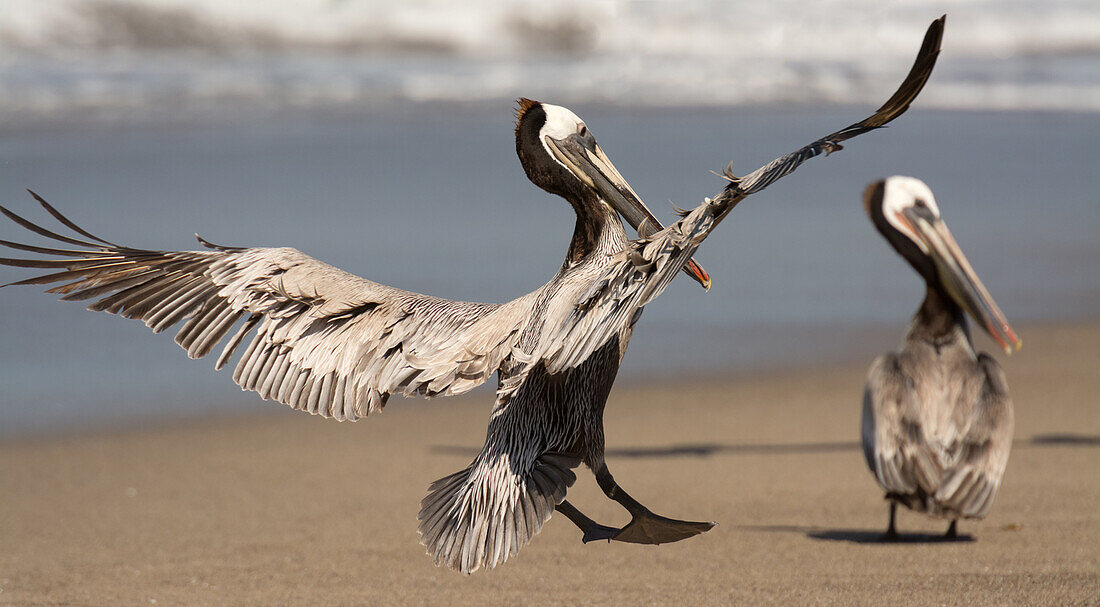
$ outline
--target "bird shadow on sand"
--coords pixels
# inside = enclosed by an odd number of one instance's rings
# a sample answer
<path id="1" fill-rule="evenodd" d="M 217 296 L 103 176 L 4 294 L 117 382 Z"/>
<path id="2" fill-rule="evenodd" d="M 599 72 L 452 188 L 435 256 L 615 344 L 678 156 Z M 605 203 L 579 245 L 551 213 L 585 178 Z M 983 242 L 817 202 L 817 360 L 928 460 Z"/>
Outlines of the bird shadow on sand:
<path id="1" fill-rule="evenodd" d="M 1079 434 L 1071 433 L 1049 433 L 1035 435 L 1025 441 L 1018 440 L 1014 442 L 1014 447 L 1018 447 L 1020 442 L 1025 442 L 1031 446 L 1088 447 L 1100 447 L 1100 436 L 1096 435 Z"/>
<path id="2" fill-rule="evenodd" d="M 606 449 L 605 454 L 608 458 L 706 457 L 720 455 L 771 455 L 818 454 L 860 451 L 861 447 L 859 441 L 829 441 L 831 442 L 742 444 L 719 443 L 691 443 L 660 446 L 619 447 Z M 1014 441 L 1014 449 L 1061 447 L 1090 448 L 1100 446 L 1100 436 L 1063 433 L 1065 434 L 1044 434 Z M 459 455 L 474 457 L 480 452 L 480 448 L 451 445 L 435 445 L 430 448 L 433 453 L 444 455 Z"/>
<path id="3" fill-rule="evenodd" d="M 900 533 L 896 538 L 886 539 L 883 530 L 847 529 L 830 529 L 813 526 L 783 525 L 738 525 L 737 529 L 754 532 L 797 533 L 802 534 L 812 539 L 828 541 L 840 541 L 861 544 L 880 544 L 884 545 L 899 544 L 945 544 L 974 542 L 976 538 L 967 534 L 960 534 L 953 538 L 946 537 L 942 534 L 928 533 Z"/>
<path id="4" fill-rule="evenodd" d="M 855 441 L 839 441 L 833 442 L 774 444 L 742 444 L 696 443 L 647 447 L 629 447 L 609 448 L 605 450 L 605 455 L 610 458 L 652 458 L 675 457 L 705 457 L 724 454 L 739 454 L 743 455 L 764 454 L 814 454 L 851 451 L 859 449 L 859 443 Z M 481 449 L 449 445 L 439 445 L 431 447 L 434 453 L 475 456 Z"/>
<path id="5" fill-rule="evenodd" d="M 909 544 L 913 543 L 932 544 L 970 543 L 976 541 L 973 536 L 966 534 L 959 534 L 954 537 L 947 537 L 943 534 L 923 533 L 899 533 L 896 538 L 884 538 L 884 532 L 876 530 L 832 529 L 806 532 L 807 536 L 813 539 L 832 541 L 842 541 L 860 544 Z"/>

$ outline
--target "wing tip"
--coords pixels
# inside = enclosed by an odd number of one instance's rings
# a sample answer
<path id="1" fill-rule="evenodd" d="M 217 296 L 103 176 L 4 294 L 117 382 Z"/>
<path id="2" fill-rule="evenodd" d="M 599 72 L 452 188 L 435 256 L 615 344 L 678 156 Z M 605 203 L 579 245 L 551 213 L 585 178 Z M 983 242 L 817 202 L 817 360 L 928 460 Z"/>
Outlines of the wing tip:
<path id="1" fill-rule="evenodd" d="M 238 251 L 243 250 L 243 247 L 239 247 L 215 244 L 203 238 L 197 232 L 193 235 L 201 245 L 209 249 L 225 252 Z"/>
<path id="2" fill-rule="evenodd" d="M 28 188 L 24 188 L 34 199 L 40 203 L 45 203 L 45 200 L 38 194 L 34 191 Z"/>

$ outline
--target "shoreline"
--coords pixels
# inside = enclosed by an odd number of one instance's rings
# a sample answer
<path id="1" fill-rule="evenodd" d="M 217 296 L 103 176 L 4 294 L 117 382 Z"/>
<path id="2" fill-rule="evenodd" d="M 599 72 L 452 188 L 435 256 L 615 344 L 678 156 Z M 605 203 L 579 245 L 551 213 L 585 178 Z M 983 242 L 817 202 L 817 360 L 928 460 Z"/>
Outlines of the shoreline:
<path id="1" fill-rule="evenodd" d="M 1015 445 L 1004 484 L 987 519 L 959 522 L 965 541 L 941 542 L 942 522 L 899 511 L 899 530 L 911 540 L 891 545 L 874 541 L 885 527 L 887 510 L 857 448 L 863 366 L 848 365 L 649 386 L 620 386 L 609 398 L 606 420 L 609 465 L 624 488 L 660 514 L 721 524 L 701 537 L 658 547 L 580 542 L 577 529 L 558 515 L 513 559 L 497 569 L 466 576 L 435 567 L 418 542 L 415 515 L 428 483 L 466 465 L 483 440 L 490 401 L 481 394 L 430 402 L 394 402 L 378 418 L 344 425 L 295 412 L 202 419 L 137 429 L 0 443 L 1 604 L 415 604 L 586 603 L 725 604 L 800 603 L 877 604 L 911 602 L 986 605 L 1013 604 L 1089 604 L 1100 587 L 1100 457 L 1100 375 L 1100 321 L 1025 329 L 1025 348 L 1005 364 L 1017 416 Z M 625 523 L 625 513 L 601 494 L 587 470 L 581 470 L 568 497 L 589 516 L 612 525 Z"/>
<path id="2" fill-rule="evenodd" d="M 744 382 L 782 382 L 789 378 L 815 374 L 850 373 L 861 367 L 867 367 L 876 356 L 897 347 L 904 335 L 904 328 L 877 326 L 865 330 L 842 349 L 839 357 L 828 361 L 806 356 L 780 363 L 769 360 L 753 367 L 740 366 L 726 371 L 715 370 L 654 372 L 629 368 L 621 369 L 610 396 L 631 399 L 631 394 L 655 389 L 668 391 L 689 390 L 699 385 L 717 388 L 727 384 L 734 385 Z M 233 405 L 206 405 L 203 411 L 189 412 L 176 408 L 169 412 L 151 413 L 133 418 L 117 414 L 109 417 L 52 429 L 24 428 L 10 432 L 0 431 L 0 446 L 25 444 L 94 436 L 119 436 L 134 432 L 238 423 L 244 424 L 274 416 L 307 416 L 272 400 L 262 401 L 252 392 L 242 392 L 232 381 L 227 381 L 225 402 L 232 396 Z M 471 406 L 481 403 L 488 409 L 492 402 L 495 380 L 491 381 L 462 396 L 430 399 L 393 396 L 383 411 L 372 416 L 370 420 L 383 420 L 401 408 L 446 406 L 450 402 L 459 402 Z M 1100 319 L 1040 321 L 1019 325 L 1022 337 L 1041 332 L 1093 331 L 1100 327 Z M 995 344 L 979 331 L 977 349 L 992 354 L 1003 366 L 1011 365 L 1013 360 L 995 349 Z M 627 355 L 628 359 L 639 357 L 638 348 L 632 348 Z M 198 399 L 210 403 L 218 400 L 204 396 Z M 830 332 L 855 331 L 859 328 L 844 328 Z M 371 423 L 365 419 L 345 425 Z M 816 332 L 824 335 L 824 327 L 815 327 Z M 1028 355 L 1026 347 L 1017 357 Z M 218 375 L 229 375 L 224 370 Z"/>
<path id="3" fill-rule="evenodd" d="M 515 101 L 506 95 L 496 99 L 480 101 L 433 101 L 364 103 L 359 105 L 332 104 L 267 106 L 258 101 L 214 113 L 203 103 L 184 111 L 166 112 L 147 107 L 135 115 L 132 108 L 127 106 L 72 110 L 67 113 L 44 115 L 15 111 L 0 126 L 0 135 L 10 138 L 59 136 L 80 133 L 88 135 L 112 135 L 140 133 L 161 133 L 173 135 L 195 131 L 227 129 L 264 130 L 274 120 L 292 128 L 337 127 L 350 121 L 398 122 L 425 121 L 453 121 L 497 119 L 506 124 Z M 722 118 L 734 115 L 744 121 L 764 115 L 796 115 L 810 110 L 825 114 L 850 114 L 854 117 L 874 107 L 874 103 L 843 102 L 826 100 L 784 101 L 775 103 L 697 104 L 658 105 L 619 103 L 596 100 L 581 102 L 566 99 L 561 101 L 584 107 L 586 116 L 598 119 L 608 115 L 626 114 L 643 119 L 669 115 Z M 1092 119 L 1100 115 L 1100 109 L 1081 108 L 1005 107 L 980 107 L 936 105 L 921 109 L 928 114 L 1010 115 L 1049 120 L 1062 119 L 1075 120 Z"/>

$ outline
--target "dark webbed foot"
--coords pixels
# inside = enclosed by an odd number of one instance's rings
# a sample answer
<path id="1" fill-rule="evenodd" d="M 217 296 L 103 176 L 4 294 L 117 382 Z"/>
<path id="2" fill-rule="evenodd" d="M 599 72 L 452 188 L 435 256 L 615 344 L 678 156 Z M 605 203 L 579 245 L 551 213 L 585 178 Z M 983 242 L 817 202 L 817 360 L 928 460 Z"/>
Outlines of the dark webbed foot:
<path id="1" fill-rule="evenodd" d="M 572 521 L 583 532 L 582 543 L 586 543 L 597 540 L 611 540 L 619 533 L 619 529 L 599 524 L 582 513 L 566 500 L 555 507 L 556 509 Z"/>
<path id="2" fill-rule="evenodd" d="M 583 531 L 582 541 L 586 543 L 595 540 L 614 540 L 623 542 L 654 545 L 679 541 L 709 531 L 717 524 L 713 522 L 692 522 L 673 519 L 654 514 L 631 497 L 617 485 L 606 466 L 602 464 L 596 472 L 597 482 L 606 495 L 621 504 L 632 516 L 631 521 L 624 527 L 620 529 L 599 524 L 582 513 L 567 501 L 563 500 L 556 508 Z"/>
<path id="3" fill-rule="evenodd" d="M 647 510 L 635 514 L 630 522 L 624 527 L 620 529 L 599 524 L 582 513 L 566 500 L 555 507 L 583 531 L 582 542 L 586 543 L 597 540 L 613 540 L 631 543 L 654 545 L 679 541 L 707 531 L 714 527 L 716 523 L 710 522 L 692 522 L 673 519 L 653 514 Z"/>
<path id="4" fill-rule="evenodd" d="M 606 495 L 624 507 L 632 516 L 632 520 L 611 539 L 630 543 L 651 544 L 670 543 L 688 538 L 710 530 L 717 523 L 709 522 L 692 522 L 673 519 L 654 514 L 624 491 L 615 481 L 607 467 L 603 465 L 596 472 L 597 482 Z"/>
<path id="5" fill-rule="evenodd" d="M 623 542 L 654 545 L 679 541 L 709 531 L 717 524 L 713 522 L 694 522 L 672 519 L 654 514 L 647 510 L 643 513 L 634 513 L 632 520 L 615 535 L 612 539 Z"/>

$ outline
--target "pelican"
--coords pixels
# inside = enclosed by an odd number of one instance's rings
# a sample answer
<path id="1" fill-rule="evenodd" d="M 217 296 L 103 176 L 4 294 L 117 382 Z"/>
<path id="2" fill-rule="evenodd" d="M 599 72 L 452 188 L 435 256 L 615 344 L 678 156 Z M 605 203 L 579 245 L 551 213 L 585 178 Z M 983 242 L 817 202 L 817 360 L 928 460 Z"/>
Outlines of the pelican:
<path id="1" fill-rule="evenodd" d="M 517 100 L 515 148 L 527 176 L 535 185 L 568 201 L 578 216 L 562 267 L 542 288 L 504 304 L 455 302 L 401 290 L 351 275 L 290 248 L 245 248 L 214 245 L 199 238 L 207 251 L 165 252 L 120 246 L 86 232 L 32 192 L 43 208 L 80 238 L 58 234 L 1 207 L 2 213 L 25 228 L 78 249 L 47 247 L 0 241 L 4 246 L 52 257 L 48 259 L 0 259 L 0 263 L 52 271 L 10 284 L 64 283 L 48 290 L 66 300 L 95 300 L 89 307 L 143 321 L 157 333 L 186 320 L 175 339 L 193 359 L 206 355 L 228 337 L 214 365 L 220 370 L 248 338 L 232 377 L 242 388 L 306 412 L 340 420 L 355 420 L 382 409 L 391 394 L 432 397 L 464 393 L 497 374 L 497 391 L 483 448 L 467 467 L 431 484 L 418 515 L 421 540 L 436 563 L 466 573 L 502 564 L 530 541 L 557 510 L 581 528 L 584 542 L 600 539 L 649 544 L 677 541 L 710 530 L 714 523 L 675 520 L 654 514 L 619 487 L 604 461 L 603 409 L 642 306 L 660 294 L 676 274 L 684 270 L 706 288 L 710 277 L 690 259 L 705 237 L 737 203 L 789 173 L 808 158 L 841 149 L 840 142 L 884 125 L 905 111 L 927 81 L 939 52 L 944 18 L 932 23 L 913 67 L 898 91 L 872 116 L 780 158 L 739 179 L 726 170 L 727 187 L 664 229 L 605 155 L 585 123 L 567 108 L 525 99 Z M 595 523 L 564 499 L 581 462 L 591 469 L 601 490 L 631 513 L 631 521 L 621 529 Z M 640 238 L 628 241 L 622 218 L 637 230 Z"/>
<path id="2" fill-rule="evenodd" d="M 897 539 L 895 520 L 897 504 L 936 518 L 951 520 L 945 538 L 956 538 L 959 518 L 983 518 L 993 503 L 1009 457 L 1015 420 L 1004 373 L 995 359 L 974 349 L 965 317 L 968 313 L 1009 355 L 1022 344 L 964 256 L 945 224 L 929 186 L 913 177 L 894 176 L 869 185 L 864 194 L 865 208 L 876 228 L 926 282 L 926 294 L 905 335 L 901 350 L 878 357 L 870 367 L 864 394 L 861 437 L 866 462 L 889 502 L 889 526 L 883 539 Z"/>

